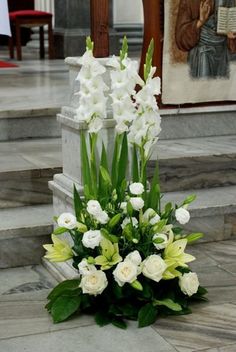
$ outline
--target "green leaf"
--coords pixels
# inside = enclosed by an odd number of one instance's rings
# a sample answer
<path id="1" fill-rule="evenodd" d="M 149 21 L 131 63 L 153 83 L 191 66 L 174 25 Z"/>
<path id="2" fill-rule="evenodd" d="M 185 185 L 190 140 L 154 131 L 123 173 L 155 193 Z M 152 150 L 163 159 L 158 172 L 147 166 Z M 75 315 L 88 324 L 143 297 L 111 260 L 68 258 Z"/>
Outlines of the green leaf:
<path id="1" fill-rule="evenodd" d="M 149 303 L 145 305 L 139 310 L 138 317 L 139 328 L 148 326 L 154 323 L 157 317 L 157 308 L 155 307 L 150 303 Z"/>
<path id="2" fill-rule="evenodd" d="M 81 213 L 83 209 L 83 206 L 82 201 L 78 192 L 75 185 L 74 184 L 73 191 L 74 208 L 75 211 L 76 219 L 79 221 L 81 217 Z"/>
<path id="3" fill-rule="evenodd" d="M 93 193 L 92 187 L 93 185 L 91 176 L 91 172 L 89 160 L 87 149 L 86 140 L 83 131 L 81 131 L 81 165 L 83 181 L 83 185 L 88 187 L 89 193 L 91 196 Z"/>
<path id="4" fill-rule="evenodd" d="M 100 171 L 103 179 L 107 185 L 111 185 L 111 179 L 109 174 L 107 170 L 102 166 L 100 166 Z"/>
<path id="5" fill-rule="evenodd" d="M 120 148 L 120 140 L 122 136 L 117 134 L 115 139 L 113 155 L 112 162 L 112 171 L 111 176 L 113 188 L 116 188 L 117 181 L 118 169 L 118 163 Z"/>
<path id="6" fill-rule="evenodd" d="M 149 74 L 151 70 L 152 65 L 152 61 L 154 50 L 154 42 L 153 38 L 152 38 L 149 45 L 146 56 L 146 61 L 144 67 L 144 80 L 146 81 L 148 78 Z"/>
<path id="7" fill-rule="evenodd" d="M 167 299 L 159 300 L 154 300 L 154 305 L 157 306 L 164 306 L 170 309 L 170 310 L 177 311 L 181 311 L 182 309 L 181 305 L 168 298 Z"/>
<path id="8" fill-rule="evenodd" d="M 101 229 L 102 236 L 113 243 L 118 243 L 119 241 L 118 237 L 114 235 L 109 233 L 106 229 Z"/>
<path id="9" fill-rule="evenodd" d="M 186 238 L 188 242 L 188 244 L 192 243 L 204 237 L 204 234 L 202 233 L 191 233 L 193 234 L 189 234 Z"/>
<path id="10" fill-rule="evenodd" d="M 127 328 L 127 324 L 123 319 L 116 317 L 115 316 L 112 320 L 112 324 L 117 327 L 121 329 L 125 329 L 124 330 Z"/>
<path id="11" fill-rule="evenodd" d="M 193 194 L 189 196 L 183 201 L 182 206 L 185 205 L 187 205 L 191 203 L 196 199 L 196 195 L 194 194 Z"/>
<path id="12" fill-rule="evenodd" d="M 56 299 L 53 304 L 51 311 L 54 323 L 58 323 L 64 321 L 79 309 L 81 299 L 80 296 L 75 297 L 69 296 L 65 295 L 67 296 L 61 296 Z"/>
<path id="13" fill-rule="evenodd" d="M 124 179 L 126 178 L 126 173 L 128 162 L 128 147 L 127 134 L 125 133 L 124 132 L 123 139 L 120 154 L 119 158 L 118 171 L 117 189 L 119 189 L 119 187 Z"/>
<path id="14" fill-rule="evenodd" d="M 121 69 L 123 69 L 126 67 L 123 65 L 123 61 L 126 57 L 128 53 L 128 43 L 127 38 L 128 37 L 124 36 L 122 44 L 122 49 L 120 51 L 120 61 Z"/>
<path id="15" fill-rule="evenodd" d="M 133 145 L 132 163 L 132 178 L 133 182 L 138 182 L 139 180 L 139 167 L 137 154 L 137 150 L 135 145 Z"/>
<path id="16" fill-rule="evenodd" d="M 69 290 L 73 291 L 74 290 L 78 289 L 80 282 L 80 280 L 79 279 L 76 279 L 72 280 L 66 280 L 57 285 L 50 293 L 47 298 L 50 300 L 52 300 L 61 295 L 65 292 Z"/>
<path id="17" fill-rule="evenodd" d="M 68 229 L 63 227 L 60 227 L 56 228 L 53 232 L 53 234 L 58 235 L 62 234 L 69 231 L 68 230 Z"/>
<path id="18" fill-rule="evenodd" d="M 102 327 L 103 326 L 107 325 L 111 323 L 111 319 L 108 314 L 109 313 L 102 311 L 100 311 L 95 314 L 95 321 L 97 324 L 98 325 Z"/>
<path id="19" fill-rule="evenodd" d="M 90 36 L 89 35 L 86 39 L 86 49 L 88 50 L 92 50 L 93 52 L 94 44 L 92 41 Z"/>
<path id="20" fill-rule="evenodd" d="M 119 214 L 114 215 L 110 220 L 108 223 L 108 227 L 111 229 L 115 227 L 119 222 L 121 220 L 122 214 L 118 213 Z"/>
<path id="21" fill-rule="evenodd" d="M 154 174 L 151 183 L 151 185 L 148 200 L 148 208 L 151 208 L 155 210 L 159 213 L 160 211 L 160 195 L 159 176 L 159 170 L 158 161 L 156 161 L 156 164 Z"/>

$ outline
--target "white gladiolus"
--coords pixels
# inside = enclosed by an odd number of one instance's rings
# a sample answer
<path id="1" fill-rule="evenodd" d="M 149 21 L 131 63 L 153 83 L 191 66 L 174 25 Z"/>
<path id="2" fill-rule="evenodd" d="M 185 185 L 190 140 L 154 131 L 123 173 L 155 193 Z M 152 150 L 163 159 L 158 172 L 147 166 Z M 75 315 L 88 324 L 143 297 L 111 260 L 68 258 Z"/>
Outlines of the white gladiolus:
<path id="1" fill-rule="evenodd" d="M 83 259 L 78 265 L 79 273 L 84 276 L 84 275 L 88 275 L 98 270 L 96 268 L 94 265 L 91 264 L 88 264 L 87 259 Z"/>
<path id="2" fill-rule="evenodd" d="M 81 280 L 80 286 L 82 289 L 83 294 L 87 294 L 96 296 L 97 295 L 102 293 L 107 286 L 108 285 L 108 281 L 104 272 L 100 270 L 97 270 L 97 271 L 89 273 L 89 274 L 83 276 Z"/>
<path id="3" fill-rule="evenodd" d="M 130 217 L 129 219 L 128 217 L 124 219 L 121 225 L 122 229 L 124 229 L 127 224 L 131 223 L 131 222 Z M 137 227 L 138 225 L 138 220 L 134 217 L 131 218 L 132 219 L 132 223 L 134 227 Z"/>
<path id="4" fill-rule="evenodd" d="M 98 117 L 93 118 L 89 124 L 89 128 L 88 132 L 91 133 L 98 133 L 99 129 L 100 131 L 103 125 L 102 120 L 102 119 Z"/>
<path id="5" fill-rule="evenodd" d="M 73 214 L 69 213 L 63 213 L 58 217 L 57 222 L 60 227 L 63 227 L 68 229 L 71 230 L 77 227 L 77 222 L 76 218 Z"/>
<path id="6" fill-rule="evenodd" d="M 138 267 L 137 265 L 136 265 L 131 261 L 127 259 L 123 262 L 119 263 L 116 268 L 113 272 L 113 275 L 115 280 L 121 288 L 125 283 L 131 283 L 137 279 L 137 275 L 139 274 Z"/>
<path id="7" fill-rule="evenodd" d="M 105 83 L 102 77 L 106 70 L 103 65 L 100 64 L 98 60 L 93 57 L 92 50 L 87 50 L 83 56 L 78 59 L 78 63 L 82 65 L 82 67 L 76 79 L 80 84 L 80 91 L 74 94 L 79 96 L 78 109 L 77 107 L 76 112 L 75 119 L 79 121 L 84 121 L 88 123 L 90 133 L 97 133 L 102 127 L 101 119 L 105 119 L 107 112 L 106 106 L 107 98 L 104 93 L 106 91 L 109 89 Z"/>
<path id="8" fill-rule="evenodd" d="M 140 197 L 131 197 L 130 200 L 129 200 L 134 210 L 138 211 L 142 209 L 144 206 L 144 200 Z"/>
<path id="9" fill-rule="evenodd" d="M 164 260 L 159 256 L 154 254 L 155 255 L 151 255 L 145 259 L 142 263 L 142 271 L 143 275 L 147 277 L 156 282 L 159 282 L 162 278 L 163 274 L 167 268 L 167 266 Z"/>
<path id="10" fill-rule="evenodd" d="M 158 239 L 162 240 L 164 242 L 159 243 L 155 243 L 153 242 L 153 243 L 157 250 L 164 249 L 168 244 L 169 240 L 167 235 L 165 234 L 159 233 L 161 234 L 155 234 L 152 239 L 153 241 Z"/>
<path id="11" fill-rule="evenodd" d="M 129 188 L 130 192 L 134 195 L 140 195 L 144 192 L 144 188 L 143 184 L 139 182 L 135 182 L 135 183 L 130 184 Z"/>
<path id="12" fill-rule="evenodd" d="M 83 234 L 82 243 L 84 246 L 84 247 L 93 249 L 98 246 L 99 246 L 100 242 L 102 238 L 101 232 L 98 230 L 89 230 Z"/>
<path id="13" fill-rule="evenodd" d="M 189 211 L 182 207 L 181 207 L 177 209 L 176 208 L 175 214 L 176 220 L 182 225 L 183 225 L 189 222 L 190 218 L 190 214 Z"/>
<path id="14" fill-rule="evenodd" d="M 199 285 L 199 282 L 198 277 L 196 273 L 188 272 L 190 273 L 184 273 L 179 279 L 179 285 L 183 293 L 189 296 L 191 296 L 196 293 L 197 293 Z"/>

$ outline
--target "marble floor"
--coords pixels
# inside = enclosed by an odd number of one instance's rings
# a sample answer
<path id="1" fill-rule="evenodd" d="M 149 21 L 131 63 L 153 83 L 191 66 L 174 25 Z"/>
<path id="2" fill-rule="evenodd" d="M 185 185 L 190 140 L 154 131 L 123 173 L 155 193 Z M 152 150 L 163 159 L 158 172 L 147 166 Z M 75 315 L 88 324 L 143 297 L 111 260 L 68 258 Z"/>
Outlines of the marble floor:
<path id="1" fill-rule="evenodd" d="M 12 60 L 11 61 L 19 66 L 16 68 L 8 68 L 0 69 L 0 111 L 6 110 L 5 111 L 17 109 L 23 110 L 28 109 L 52 108 L 60 107 L 68 101 L 68 91 L 69 79 L 67 66 L 65 65 L 64 60 L 41 60 L 37 59 L 37 55 L 33 55 L 32 53 L 25 53 L 22 61 Z M 5 48 L 1 48 L 0 55 L 0 60 L 9 60 L 8 52 Z"/>
<path id="2" fill-rule="evenodd" d="M 129 324 L 128 330 L 124 331 L 111 326 L 100 328 L 95 325 L 92 317 L 88 316 L 75 317 L 66 323 L 53 325 L 44 307 L 49 290 L 55 285 L 55 281 L 41 265 L 0 270 L 0 352 L 37 352 L 41 351 L 60 352 L 71 352 L 77 350 L 81 352 L 126 352 L 149 351 L 168 352 L 236 352 L 236 241 L 223 241 L 210 244 L 199 244 L 191 247 L 191 251 L 198 259 L 193 265 L 193 269 L 197 271 L 202 285 L 207 286 L 209 302 L 193 305 L 193 314 L 184 316 L 160 319 L 151 327 L 138 330 L 135 322 Z"/>

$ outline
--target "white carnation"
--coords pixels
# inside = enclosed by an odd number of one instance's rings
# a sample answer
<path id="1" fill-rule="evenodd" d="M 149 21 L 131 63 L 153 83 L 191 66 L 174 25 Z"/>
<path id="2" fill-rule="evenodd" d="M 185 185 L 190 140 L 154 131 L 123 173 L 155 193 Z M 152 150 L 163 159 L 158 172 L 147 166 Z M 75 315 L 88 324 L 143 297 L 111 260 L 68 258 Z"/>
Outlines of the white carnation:
<path id="1" fill-rule="evenodd" d="M 144 206 L 144 200 L 140 197 L 131 197 L 130 200 L 130 202 L 134 210 L 138 211 L 141 210 Z"/>
<path id="2" fill-rule="evenodd" d="M 97 271 L 89 273 L 88 275 L 83 276 L 81 281 L 80 286 L 82 289 L 83 294 L 87 294 L 96 296 L 97 295 L 102 293 L 107 286 L 108 285 L 108 281 L 104 272 L 100 270 L 97 270 Z"/>
<path id="3" fill-rule="evenodd" d="M 183 293 L 189 296 L 191 296 L 197 292 L 198 291 L 199 283 L 198 277 L 196 273 L 188 272 L 190 273 L 187 273 L 183 274 L 183 276 L 179 278 L 179 285 Z"/>
<path id="4" fill-rule="evenodd" d="M 102 209 L 100 203 L 96 200 L 89 200 L 87 204 L 87 209 L 88 213 L 96 217 L 97 216 L 102 212 Z"/>
<path id="5" fill-rule="evenodd" d="M 164 242 L 159 243 L 155 243 L 153 242 L 153 243 L 156 248 L 156 249 L 160 250 L 158 249 L 162 249 L 166 247 L 168 243 L 168 236 L 165 234 L 161 234 L 161 233 L 159 234 L 155 234 L 152 239 L 153 241 L 158 239 L 162 240 Z"/>
<path id="6" fill-rule="evenodd" d="M 135 182 L 135 183 L 130 184 L 129 188 L 131 193 L 134 195 L 140 195 L 144 192 L 144 188 L 143 184 L 139 182 Z"/>
<path id="7" fill-rule="evenodd" d="M 119 263 L 116 268 L 113 272 L 114 278 L 115 280 L 121 288 L 125 283 L 131 283 L 137 279 L 138 271 L 138 266 L 136 265 L 131 261 L 127 259 L 123 262 Z"/>
<path id="8" fill-rule="evenodd" d="M 84 247 L 93 249 L 98 246 L 99 246 L 100 242 L 102 238 L 101 232 L 98 230 L 89 230 L 83 234 L 82 243 L 84 246 Z"/>
<path id="9" fill-rule="evenodd" d="M 136 265 L 137 265 L 137 266 L 141 264 L 142 259 L 140 253 L 136 250 L 130 253 L 125 257 L 125 261 L 128 260 L 132 262 Z"/>
<path id="10" fill-rule="evenodd" d="M 143 215 L 143 219 L 145 222 L 149 222 L 151 225 L 155 225 L 160 219 L 160 217 L 152 208 L 148 208 L 144 213 Z"/>
<path id="11" fill-rule="evenodd" d="M 57 222 L 60 227 L 62 227 L 66 228 L 70 230 L 75 229 L 73 228 L 77 227 L 77 222 L 76 218 L 73 214 L 69 213 L 63 213 L 58 217 Z"/>
<path id="12" fill-rule="evenodd" d="M 95 218 L 98 222 L 102 224 L 106 224 L 109 220 L 109 216 L 108 215 L 105 211 L 101 211 L 98 215 L 95 216 Z"/>
<path id="13" fill-rule="evenodd" d="M 94 265 L 90 264 L 88 264 L 87 259 L 83 259 L 78 265 L 79 273 L 84 276 L 85 275 L 91 274 L 92 273 L 98 270 L 96 268 Z"/>
<path id="14" fill-rule="evenodd" d="M 181 207 L 177 209 L 176 208 L 175 215 L 176 219 L 179 223 L 183 225 L 189 222 L 190 218 L 190 214 L 189 211 L 182 207 Z"/>
<path id="15" fill-rule="evenodd" d="M 163 274 L 165 271 L 167 267 L 166 263 L 164 261 L 160 256 L 156 255 L 152 255 L 148 257 L 142 262 L 142 271 L 143 275 L 147 277 L 156 282 L 159 282 L 162 278 Z"/>
<path id="16" fill-rule="evenodd" d="M 121 225 L 122 229 L 124 229 L 127 224 L 131 223 L 130 217 L 129 219 L 128 217 L 124 219 Z M 133 227 L 137 227 L 138 225 L 138 220 L 134 217 L 132 217 L 132 221 Z"/>

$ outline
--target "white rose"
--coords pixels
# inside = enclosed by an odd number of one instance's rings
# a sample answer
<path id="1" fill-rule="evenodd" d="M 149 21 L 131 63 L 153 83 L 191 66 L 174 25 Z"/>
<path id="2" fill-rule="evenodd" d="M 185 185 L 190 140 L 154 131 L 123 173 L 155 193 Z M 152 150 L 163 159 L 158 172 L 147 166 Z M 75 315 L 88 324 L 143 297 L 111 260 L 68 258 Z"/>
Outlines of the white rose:
<path id="1" fill-rule="evenodd" d="M 131 223 L 130 217 L 129 219 L 128 217 L 124 219 L 121 225 L 122 229 L 124 229 L 127 224 Z M 137 227 L 138 225 L 138 220 L 134 217 L 132 217 L 132 221 L 133 227 Z"/>
<path id="2" fill-rule="evenodd" d="M 159 282 L 162 278 L 162 276 L 167 267 L 166 263 L 164 261 L 160 256 L 156 255 L 151 255 L 144 260 L 142 264 L 142 271 L 143 275 L 157 282 Z"/>
<path id="3" fill-rule="evenodd" d="M 87 294 L 96 296 L 97 295 L 102 293 L 107 286 L 108 285 L 108 281 L 104 272 L 100 270 L 98 270 L 82 277 L 81 281 L 80 286 L 82 289 L 83 294 Z"/>
<path id="4" fill-rule="evenodd" d="M 125 283 L 131 283 L 137 279 L 138 271 L 138 266 L 133 263 L 133 262 L 129 260 L 125 260 L 125 261 L 118 264 L 116 268 L 113 272 L 114 278 L 115 280 L 121 288 Z"/>
<path id="5" fill-rule="evenodd" d="M 98 246 L 99 246 L 100 242 L 102 238 L 101 232 L 98 230 L 89 230 L 83 234 L 82 242 L 84 246 L 84 247 L 93 249 Z"/>
<path id="6" fill-rule="evenodd" d="M 77 222 L 76 218 L 73 214 L 69 213 L 63 213 L 58 217 L 57 222 L 60 227 L 63 227 L 71 230 L 77 227 Z"/>
<path id="7" fill-rule="evenodd" d="M 179 278 L 179 285 L 183 293 L 189 296 L 191 296 L 197 292 L 198 291 L 199 283 L 198 277 L 196 273 L 188 272 L 190 273 L 187 273 L 183 274 L 183 276 Z"/>
<path id="8" fill-rule="evenodd" d="M 152 225 L 156 224 L 160 219 L 160 216 L 151 208 L 149 208 L 144 212 L 143 217 L 144 221 L 148 222 Z"/>
<path id="9" fill-rule="evenodd" d="M 106 224 L 109 220 L 109 216 L 108 215 L 105 211 L 101 211 L 98 215 L 94 216 L 97 221 L 102 224 Z"/>
<path id="10" fill-rule="evenodd" d="M 144 187 L 142 183 L 141 183 L 135 182 L 137 183 L 133 183 L 129 186 L 130 192 L 134 195 L 141 195 L 144 191 Z"/>
<path id="11" fill-rule="evenodd" d="M 161 234 L 161 233 L 159 234 L 155 234 L 152 239 L 153 241 L 157 239 L 163 240 L 163 242 L 159 243 L 153 243 L 157 250 L 158 249 L 162 249 L 166 247 L 168 243 L 168 238 L 166 234 Z"/>
<path id="12" fill-rule="evenodd" d="M 144 200 L 140 197 L 131 197 L 130 200 L 131 206 L 132 204 L 133 209 L 138 211 L 142 209 L 144 206 Z"/>
<path id="13" fill-rule="evenodd" d="M 83 259 L 78 265 L 79 273 L 84 276 L 85 275 L 91 274 L 92 273 L 98 270 L 96 268 L 94 265 L 90 264 L 88 264 L 87 259 Z"/>
<path id="14" fill-rule="evenodd" d="M 175 216 L 178 222 L 183 225 L 189 222 L 190 218 L 190 215 L 189 211 L 182 207 L 179 207 L 181 208 L 176 209 L 175 214 Z"/>
<path id="15" fill-rule="evenodd" d="M 87 204 L 87 209 L 88 213 L 94 216 L 96 216 L 102 212 L 102 209 L 100 203 L 96 200 L 89 200 Z"/>
<path id="16" fill-rule="evenodd" d="M 128 260 L 132 262 L 136 265 L 137 265 L 137 266 L 141 264 L 142 259 L 139 252 L 136 250 L 130 253 L 125 257 L 125 261 Z"/>

